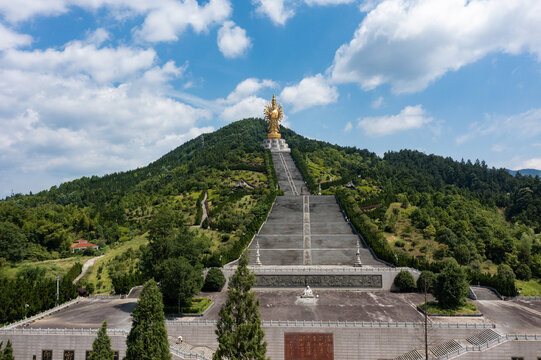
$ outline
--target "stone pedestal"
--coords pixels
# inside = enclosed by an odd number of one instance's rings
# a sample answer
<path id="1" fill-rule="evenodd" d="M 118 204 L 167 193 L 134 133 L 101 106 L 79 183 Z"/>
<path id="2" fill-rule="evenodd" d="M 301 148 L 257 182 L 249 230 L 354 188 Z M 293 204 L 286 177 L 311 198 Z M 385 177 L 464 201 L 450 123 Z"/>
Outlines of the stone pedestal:
<path id="1" fill-rule="evenodd" d="M 286 139 L 264 139 L 262 145 L 264 147 L 268 149 L 272 152 L 291 152 L 291 151 L 288 145 L 285 140 Z"/>

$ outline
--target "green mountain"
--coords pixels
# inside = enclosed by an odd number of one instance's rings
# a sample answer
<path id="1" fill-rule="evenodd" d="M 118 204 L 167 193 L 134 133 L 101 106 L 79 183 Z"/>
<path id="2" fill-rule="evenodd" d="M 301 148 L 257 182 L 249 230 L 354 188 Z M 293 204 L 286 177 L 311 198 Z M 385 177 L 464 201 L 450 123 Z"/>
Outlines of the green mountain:
<path id="1" fill-rule="evenodd" d="M 211 241 L 211 250 L 225 252 L 231 249 L 247 230 L 254 217 L 253 212 L 262 198 L 268 195 L 274 180 L 268 178 L 272 163 L 259 144 L 265 136 L 265 126 L 263 120 L 247 119 L 227 126 L 213 133 L 202 135 L 180 146 L 147 166 L 130 171 L 110 174 L 102 177 L 84 177 L 33 195 L 15 195 L 0 202 L 0 257 L 15 262 L 24 259 L 44 260 L 70 256 L 70 245 L 76 240 L 82 238 L 103 247 L 127 240 L 147 231 L 148 221 L 157 210 L 168 206 L 178 214 L 182 223 L 189 226 L 200 224 L 202 212 L 200 203 L 206 192 L 208 197 L 210 227 L 216 231 L 204 231 Z M 243 188 L 237 188 L 238 182 L 248 185 Z"/>
<path id="2" fill-rule="evenodd" d="M 541 178 L 541 170 L 533 169 L 529 169 L 511 170 L 507 169 L 508 172 L 513 176 L 518 174 L 519 173 L 524 176 L 533 176 L 531 177 L 540 176 Z"/>
<path id="3" fill-rule="evenodd" d="M 105 252 L 146 233 L 151 245 L 186 230 L 197 243 L 198 253 L 190 260 L 192 265 L 213 266 L 223 264 L 236 258 L 264 219 L 276 194 L 276 179 L 270 155 L 259 146 L 266 135 L 266 123 L 260 119 L 244 119 L 189 141 L 147 166 L 130 171 L 110 174 L 102 177 L 84 177 L 33 195 L 16 195 L 0 201 L 0 277 L 11 274 L 6 268 L 15 267 L 23 260 L 27 262 L 74 257 L 69 247 L 76 239 L 85 239 L 100 246 L 100 251 Z M 501 263 L 510 266 L 520 279 L 527 279 L 530 273 L 541 279 L 541 180 L 527 176 L 511 176 L 506 169 L 488 168 L 484 162 L 458 162 L 448 158 L 406 150 L 386 153 L 382 159 L 369 151 L 311 140 L 283 127 L 282 134 L 293 150 L 292 154 L 312 193 L 336 194 L 353 222 L 381 258 L 396 264 L 434 270 L 449 257 L 470 268 L 472 281 L 485 273 L 494 274 Z M 126 280 L 125 286 L 140 280 L 137 263 L 149 264 L 148 250 L 143 249 L 118 258 L 118 262 L 127 261 L 129 267 L 113 269 L 116 278 Z M 174 214 L 174 223 L 165 223 L 176 231 L 160 235 L 156 225 L 161 217 L 156 214 Z M 161 251 L 161 260 L 173 250 L 152 248 L 155 256 Z M 205 197 L 209 217 L 204 222 L 201 203 Z M 84 250 L 90 256 L 93 250 Z"/>

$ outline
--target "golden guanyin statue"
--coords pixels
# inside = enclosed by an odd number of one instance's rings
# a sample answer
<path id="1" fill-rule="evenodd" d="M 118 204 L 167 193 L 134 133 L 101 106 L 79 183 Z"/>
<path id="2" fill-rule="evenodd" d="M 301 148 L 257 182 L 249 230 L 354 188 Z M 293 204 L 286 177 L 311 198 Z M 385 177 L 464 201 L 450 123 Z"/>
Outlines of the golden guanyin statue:
<path id="1" fill-rule="evenodd" d="M 266 105 L 264 112 L 265 116 L 265 120 L 269 122 L 267 139 L 280 139 L 281 137 L 279 130 L 279 123 L 283 118 L 283 112 L 282 105 L 277 105 L 274 93 L 271 103 Z"/>

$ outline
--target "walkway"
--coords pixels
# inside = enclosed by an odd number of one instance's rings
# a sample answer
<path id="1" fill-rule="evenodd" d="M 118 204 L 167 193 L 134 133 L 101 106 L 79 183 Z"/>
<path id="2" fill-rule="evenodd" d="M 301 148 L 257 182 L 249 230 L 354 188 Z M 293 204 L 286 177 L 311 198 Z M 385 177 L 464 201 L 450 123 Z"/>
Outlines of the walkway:
<path id="1" fill-rule="evenodd" d="M 104 256 L 105 255 L 101 255 L 90 259 L 86 261 L 82 268 L 82 270 L 80 274 L 74 279 L 72 283 L 75 284 L 84 276 L 90 267 L 94 265 L 95 261 L 96 261 Z"/>
<path id="2" fill-rule="evenodd" d="M 208 192 L 205 192 L 205 194 L 203 200 L 201 201 L 202 213 L 201 221 L 199 225 L 200 227 L 206 218 L 207 220 L 208 214 L 207 209 L 208 205 L 206 202 L 208 196 Z"/>
<path id="3" fill-rule="evenodd" d="M 263 265 L 353 265 L 356 259 L 357 243 L 361 244 L 361 261 L 363 265 L 386 267 L 386 265 L 374 258 L 368 248 L 364 247 L 351 226 L 345 219 L 335 196 L 310 196 L 301 174 L 289 153 L 272 153 L 273 161 L 280 187 L 286 195 L 277 197 L 272 209 L 259 233 L 255 237 L 250 247 L 251 264 L 256 264 L 256 247 L 259 243 L 260 253 L 260 260 Z"/>

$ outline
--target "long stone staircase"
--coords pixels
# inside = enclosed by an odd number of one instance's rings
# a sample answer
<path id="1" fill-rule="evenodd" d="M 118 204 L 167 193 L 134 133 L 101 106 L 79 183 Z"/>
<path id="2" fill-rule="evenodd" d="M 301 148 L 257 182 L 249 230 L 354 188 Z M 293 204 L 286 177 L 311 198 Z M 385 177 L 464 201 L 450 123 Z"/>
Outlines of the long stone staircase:
<path id="1" fill-rule="evenodd" d="M 386 265 L 375 258 L 345 218 L 335 197 L 331 196 L 316 196 L 310 195 L 303 178 L 292 157 L 289 153 L 272 153 L 273 159 L 279 184 L 285 195 L 277 198 L 267 220 L 252 242 L 250 249 L 251 264 L 256 265 L 256 249 L 259 245 L 260 260 L 263 265 L 352 265 L 356 262 L 357 243 L 359 244 L 361 262 L 363 266 L 385 267 Z"/>

